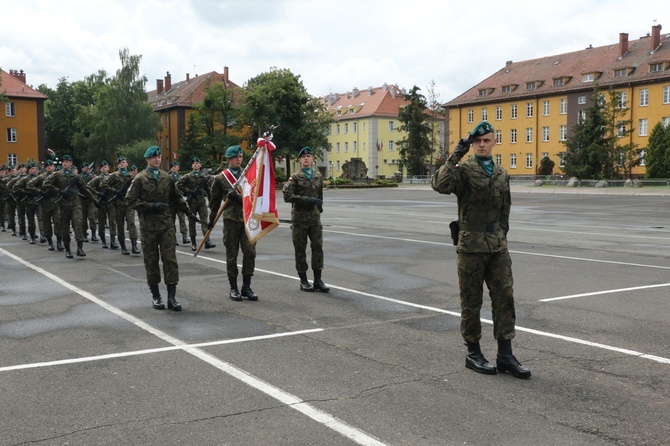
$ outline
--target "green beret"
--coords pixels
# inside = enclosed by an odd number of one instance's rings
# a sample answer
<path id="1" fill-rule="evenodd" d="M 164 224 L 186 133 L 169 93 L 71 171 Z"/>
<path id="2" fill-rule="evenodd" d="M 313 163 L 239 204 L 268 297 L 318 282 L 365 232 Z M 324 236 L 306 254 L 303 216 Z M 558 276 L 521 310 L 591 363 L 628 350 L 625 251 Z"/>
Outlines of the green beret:
<path id="1" fill-rule="evenodd" d="M 308 154 L 313 155 L 312 147 L 306 146 L 305 147 L 301 149 L 298 155 L 298 157 L 300 157 Z"/>
<path id="2" fill-rule="evenodd" d="M 23 163 L 20 163 L 18 166 L 18 168 L 24 168 L 27 166 Z"/>
<path id="3" fill-rule="evenodd" d="M 45 163 L 45 165 L 53 165 L 54 163 L 54 161 L 52 160 L 46 160 Z"/>
<path id="4" fill-rule="evenodd" d="M 28 167 L 30 168 L 35 167 L 37 167 L 37 164 L 36 163 L 31 161 L 31 162 L 28 163 Z"/>
<path id="5" fill-rule="evenodd" d="M 0 171 L 6 171 L 10 169 L 11 168 L 3 164 L 4 165 L 0 166 Z"/>
<path id="6" fill-rule="evenodd" d="M 103 160 L 104 161 L 101 161 L 100 165 L 103 166 L 107 166 L 109 165 L 107 161 Z"/>
<path id="7" fill-rule="evenodd" d="M 125 156 L 122 156 L 122 155 L 118 157 L 117 160 L 117 164 L 118 164 L 122 161 L 126 160 Z"/>
<path id="8" fill-rule="evenodd" d="M 492 133 L 494 132 L 494 128 L 493 127 L 490 123 L 486 121 L 482 121 L 472 130 L 471 135 L 473 137 L 482 136 L 488 133 Z"/>
<path id="9" fill-rule="evenodd" d="M 192 163 L 198 162 L 199 163 L 201 162 L 199 158 L 197 156 L 193 156 L 195 157 L 192 157 L 191 162 Z"/>
<path id="10" fill-rule="evenodd" d="M 58 165 L 55 170 L 58 171 L 62 169 L 63 168 L 62 165 Z"/>
<path id="11" fill-rule="evenodd" d="M 73 161 L 73 158 L 69 155 L 65 155 L 62 157 L 62 161 Z"/>
<path id="12" fill-rule="evenodd" d="M 242 153 L 242 148 L 238 145 L 233 145 L 228 148 L 225 153 L 225 157 L 227 158 L 231 158 L 236 157 Z"/>
<path id="13" fill-rule="evenodd" d="M 172 161 L 170 165 L 173 166 L 178 166 L 179 164 L 179 162 L 177 161 Z"/>
<path id="14" fill-rule="evenodd" d="M 137 170 L 137 166 L 135 165 L 131 165 L 130 168 L 131 172 L 133 170 Z"/>
<path id="15" fill-rule="evenodd" d="M 154 145 L 147 148 L 144 154 L 144 159 L 151 158 L 161 155 L 161 150 L 158 146 Z"/>

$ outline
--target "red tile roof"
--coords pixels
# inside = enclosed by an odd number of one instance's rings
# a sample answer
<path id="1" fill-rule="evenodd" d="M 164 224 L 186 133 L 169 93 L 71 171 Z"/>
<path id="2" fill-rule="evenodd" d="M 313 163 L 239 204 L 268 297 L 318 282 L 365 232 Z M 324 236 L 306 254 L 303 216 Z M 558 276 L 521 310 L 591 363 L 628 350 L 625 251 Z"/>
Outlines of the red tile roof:
<path id="1" fill-rule="evenodd" d="M 179 107 L 192 108 L 194 104 L 198 103 L 203 101 L 206 94 L 205 90 L 206 80 L 209 79 L 216 81 L 225 82 L 224 74 L 213 71 L 202 75 L 199 75 L 184 81 L 173 83 L 168 91 L 162 91 L 159 95 L 156 90 L 147 92 L 148 98 L 148 102 L 153 106 L 155 111 Z M 228 80 L 229 87 L 236 90 L 241 89 L 238 85 Z"/>
<path id="2" fill-rule="evenodd" d="M 659 45 L 652 49 L 653 34 L 628 42 L 628 34 L 621 34 L 619 43 L 598 47 L 592 47 L 582 50 L 553 56 L 518 62 L 508 62 L 505 67 L 449 102 L 444 106 L 453 107 L 469 104 L 504 101 L 522 97 L 564 94 L 569 92 L 594 90 L 594 83 L 605 89 L 611 86 L 637 84 L 670 80 L 670 34 L 660 35 L 660 24 L 658 28 Z M 650 72 L 651 63 L 663 63 L 665 67 L 664 71 Z M 595 82 L 582 82 L 582 75 L 591 73 L 596 74 Z M 526 83 L 539 80 L 542 84 L 534 90 L 527 90 Z M 627 77 L 614 77 L 616 69 L 627 69 L 629 73 Z M 561 86 L 554 86 L 555 78 L 565 78 L 565 84 Z M 511 92 L 502 93 L 502 87 L 517 85 Z M 489 94 L 484 96 L 480 95 L 482 89 L 489 89 Z M 624 51 L 627 44 L 628 52 Z"/>
<path id="3" fill-rule="evenodd" d="M 47 96 L 33 89 L 20 79 L 11 74 L 8 73 L 3 70 L 0 70 L 0 91 L 10 98 L 40 99 L 45 100 L 49 98 Z"/>
<path id="4" fill-rule="evenodd" d="M 386 85 L 376 88 L 370 87 L 364 90 L 359 90 L 355 88 L 351 91 L 344 94 L 332 93 L 330 95 L 320 98 L 332 113 L 342 109 L 342 114 L 332 116 L 337 120 L 355 117 L 370 116 L 381 116 L 398 117 L 399 107 L 409 104 L 409 101 L 404 100 L 405 89 L 400 90 L 396 85 Z M 348 113 L 350 108 L 358 110 L 353 114 Z"/>

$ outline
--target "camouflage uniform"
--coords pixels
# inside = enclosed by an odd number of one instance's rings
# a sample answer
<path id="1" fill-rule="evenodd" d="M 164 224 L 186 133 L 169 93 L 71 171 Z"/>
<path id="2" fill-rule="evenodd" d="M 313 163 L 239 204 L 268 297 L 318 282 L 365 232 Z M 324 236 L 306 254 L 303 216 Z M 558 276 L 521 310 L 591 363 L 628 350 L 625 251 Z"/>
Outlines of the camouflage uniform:
<path id="1" fill-rule="evenodd" d="M 96 192 L 100 203 L 100 207 L 97 211 L 98 217 L 98 234 L 102 243 L 102 248 L 108 248 L 105 232 L 106 225 L 109 229 L 111 243 L 110 245 L 111 249 L 118 249 L 115 239 L 117 234 L 116 223 L 116 219 L 114 209 L 114 204 L 109 200 L 113 200 L 112 192 L 105 187 L 105 179 L 110 175 L 107 173 L 100 173 L 88 183 L 89 187 Z"/>
<path id="2" fill-rule="evenodd" d="M 178 218 L 179 224 L 179 229 L 182 236 L 182 241 L 184 244 L 191 243 L 187 236 L 189 231 L 188 226 L 187 228 L 186 218 L 184 213 L 180 211 L 174 211 L 173 221 Z M 169 174 L 173 179 L 177 183 L 180 178 L 179 172 L 169 172 Z"/>
<path id="3" fill-rule="evenodd" d="M 208 212 L 207 201 L 210 197 L 210 186 L 208 177 L 200 171 L 193 171 L 180 177 L 177 183 L 177 186 L 181 193 L 186 196 L 189 209 L 200 219 L 202 235 L 205 235 L 207 231 Z M 196 228 L 196 222 L 189 218 L 189 234 L 193 245 L 195 245 L 197 233 Z"/>
<path id="4" fill-rule="evenodd" d="M 22 239 L 27 240 L 26 225 L 25 202 L 23 199 L 22 190 L 18 187 L 22 179 L 28 175 L 24 173 L 21 173 L 9 181 L 8 186 L 14 198 L 14 207 L 18 221 L 19 231 L 19 235 L 22 236 Z"/>
<path id="5" fill-rule="evenodd" d="M 6 219 L 5 208 L 6 210 L 6 200 L 9 199 L 9 193 L 7 189 L 6 180 L 6 169 L 3 165 L 3 167 L 0 171 L 3 175 L 0 175 L 0 227 L 3 233 L 7 230 L 5 225 Z"/>
<path id="6" fill-rule="evenodd" d="M 126 169 L 120 169 L 109 175 L 104 181 L 106 188 L 111 189 L 110 193 L 117 195 L 113 200 L 114 208 L 114 213 L 116 220 L 116 231 L 123 254 L 128 254 L 125 244 L 125 226 L 127 225 L 129 237 L 134 248 L 138 237 L 135 222 L 135 213 L 132 207 L 128 203 L 125 197 L 127 191 L 131 183 L 132 178 Z"/>
<path id="7" fill-rule="evenodd" d="M 97 227 L 96 223 L 97 217 L 97 210 L 92 201 L 82 197 L 83 232 L 84 234 L 84 241 L 88 241 L 88 230 L 90 227 L 91 233 L 91 241 L 97 241 L 96 232 Z M 79 174 L 86 184 L 90 186 L 90 182 L 97 176 L 91 172 L 89 167 L 89 172 L 83 172 Z"/>
<path id="8" fill-rule="evenodd" d="M 57 195 L 52 193 L 49 194 L 44 187 L 44 183 L 47 177 L 54 174 L 48 172 L 38 176 L 28 183 L 28 189 L 40 194 L 42 198 L 39 199 L 38 213 L 41 217 L 42 223 L 42 229 L 50 250 L 54 250 L 53 243 L 53 235 L 56 234 L 58 250 L 62 250 L 62 235 L 59 231 L 60 227 L 59 222 L 58 206 L 56 203 Z"/>
<path id="9" fill-rule="evenodd" d="M 23 205 L 25 217 L 22 221 L 27 220 L 27 232 L 30 237 L 30 243 L 35 245 L 36 233 L 36 224 L 37 210 L 39 194 L 28 188 L 29 182 L 37 178 L 37 174 L 28 174 L 17 181 L 14 187 L 15 195 L 19 197 L 19 202 Z M 23 230 L 25 234 L 25 226 Z"/>
<path id="10" fill-rule="evenodd" d="M 457 261 L 461 301 L 461 332 L 465 342 L 478 343 L 481 337 L 480 311 L 483 298 L 483 283 L 487 285 L 491 299 L 495 340 L 511 340 L 515 335 L 515 317 L 511 260 L 507 247 L 506 235 L 509 229 L 509 219 L 511 200 L 508 173 L 502 167 L 494 165 L 492 175 L 488 174 L 474 157 L 455 165 L 450 160 L 438 170 L 432 180 L 432 188 L 439 193 L 456 195 L 458 204 L 458 219 L 460 227 L 457 249 L 458 257 Z"/>
<path id="11" fill-rule="evenodd" d="M 8 176 L 5 181 L 6 189 L 5 210 L 5 214 L 7 221 L 7 229 L 11 230 L 13 236 L 16 236 L 16 218 L 15 220 L 16 212 L 16 198 L 13 194 L 12 190 L 13 182 L 19 179 L 18 174 L 15 170 L 14 176 Z"/>

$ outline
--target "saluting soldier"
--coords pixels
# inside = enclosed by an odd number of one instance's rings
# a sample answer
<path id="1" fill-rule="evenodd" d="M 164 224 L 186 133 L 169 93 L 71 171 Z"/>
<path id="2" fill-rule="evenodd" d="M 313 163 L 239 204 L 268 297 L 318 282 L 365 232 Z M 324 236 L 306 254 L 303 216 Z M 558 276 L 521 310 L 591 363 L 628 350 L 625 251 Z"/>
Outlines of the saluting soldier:
<path id="1" fill-rule="evenodd" d="M 313 169 L 313 150 L 308 146 L 301 149 L 298 156 L 301 167 L 300 171 L 292 175 L 284 186 L 283 193 L 285 202 L 292 203 L 291 220 L 291 231 L 295 254 L 295 264 L 300 280 L 300 290 L 310 292 L 316 291 L 327 292 L 330 290 L 322 280 L 322 272 L 324 264 L 323 245 L 323 232 L 320 215 L 323 211 L 323 183 L 321 174 Z M 311 264 L 314 275 L 313 286 L 309 281 L 307 277 L 308 266 L 306 252 L 308 238 L 311 249 Z"/>
<path id="2" fill-rule="evenodd" d="M 505 372 L 519 378 L 530 378 L 531 371 L 519 363 L 512 353 L 511 341 L 515 336 L 515 316 L 511 262 L 507 246 L 511 200 L 509 175 L 505 169 L 493 162 L 491 153 L 496 143 L 495 130 L 489 122 L 483 120 L 473 130 L 467 139 L 461 139 L 448 160 L 436 173 L 432 180 L 432 188 L 439 193 L 456 195 L 458 205 L 458 235 L 454 240 L 456 244 L 461 307 L 461 334 L 467 346 L 465 366 L 479 373 L 490 374 Z M 481 327 L 480 312 L 483 301 L 483 286 L 485 282 L 488 288 L 492 307 L 493 333 L 498 345 L 496 368 L 484 356 L 480 349 Z M 469 150 L 471 144 L 475 148 L 474 156 L 462 162 L 463 157 Z"/>
<path id="3" fill-rule="evenodd" d="M 196 216 L 199 217 L 201 229 L 203 236 L 207 233 L 207 228 L 208 214 L 207 201 L 211 198 L 209 178 L 201 172 L 201 160 L 197 157 L 193 157 L 191 161 L 192 171 L 188 174 L 182 176 L 177 182 L 177 186 L 181 193 L 186 196 L 186 200 L 189 207 Z M 192 251 L 197 251 L 197 243 L 196 239 L 197 233 L 195 220 L 189 218 L 189 229 L 192 247 Z M 205 242 L 205 249 L 213 248 L 217 246 L 208 239 Z"/>
<path id="4" fill-rule="evenodd" d="M 179 223 L 179 229 L 182 236 L 182 243 L 186 245 L 187 244 L 191 243 L 188 234 L 189 229 L 186 222 L 186 217 L 183 212 L 177 210 L 175 213 L 175 219 L 179 218 L 178 219 Z M 178 182 L 180 175 L 179 171 L 181 166 L 177 160 L 171 162 L 170 167 L 170 171 L 168 172 L 172 177 L 175 182 Z"/>
<path id="5" fill-rule="evenodd" d="M 243 158 L 241 146 L 235 145 L 227 149 L 225 155 L 228 161 L 229 167 L 216 177 L 213 183 L 210 207 L 210 217 L 208 228 L 213 227 L 213 221 L 223 201 L 228 198 L 228 204 L 222 214 L 224 222 L 223 231 L 223 241 L 226 252 L 226 266 L 230 287 L 230 300 L 239 301 L 244 297 L 251 301 L 257 301 L 258 297 L 251 288 L 251 278 L 255 269 L 255 259 L 256 255 L 255 244 L 249 242 L 244 223 L 242 197 L 233 187 L 242 172 L 241 165 Z M 243 283 L 241 293 L 238 288 L 237 279 L 238 275 L 237 258 L 241 246 L 243 257 L 242 267 Z"/>
<path id="6" fill-rule="evenodd" d="M 128 232 L 131 242 L 131 249 L 133 254 L 140 254 L 137 244 L 137 229 L 135 223 L 135 213 L 126 201 L 125 196 L 132 180 L 130 173 L 127 168 L 129 164 L 124 156 L 119 156 L 117 160 L 117 171 L 109 175 L 105 180 L 105 185 L 113 195 L 114 211 L 116 222 L 116 228 L 118 239 L 122 254 L 126 255 L 130 254 L 126 247 L 125 240 L 125 226 L 128 226 Z"/>
<path id="7" fill-rule="evenodd" d="M 179 279 L 178 264 L 176 255 L 175 230 L 171 208 L 178 209 L 188 214 L 189 210 L 173 179 L 168 173 L 161 170 L 161 149 L 156 146 L 150 146 L 143 155 L 147 162 L 147 167 L 134 178 L 126 196 L 129 206 L 138 211 L 147 280 L 152 296 L 152 304 L 155 309 L 165 309 L 159 289 L 161 278 L 159 259 L 163 262 L 164 281 L 167 286 L 168 308 L 177 311 L 181 311 L 182 307 L 176 299 L 176 289 Z"/>
<path id="8" fill-rule="evenodd" d="M 83 250 L 83 237 L 82 214 L 80 194 L 87 196 L 91 201 L 97 204 L 97 200 L 95 194 L 76 173 L 76 169 L 72 164 L 72 158 L 69 154 L 62 157 L 62 169 L 47 177 L 44 182 L 44 188 L 50 195 L 57 194 L 56 201 L 59 207 L 59 227 L 57 232 L 61 232 L 67 258 L 73 258 L 70 248 L 70 225 L 74 232 L 77 245 L 77 256 L 87 256 Z"/>

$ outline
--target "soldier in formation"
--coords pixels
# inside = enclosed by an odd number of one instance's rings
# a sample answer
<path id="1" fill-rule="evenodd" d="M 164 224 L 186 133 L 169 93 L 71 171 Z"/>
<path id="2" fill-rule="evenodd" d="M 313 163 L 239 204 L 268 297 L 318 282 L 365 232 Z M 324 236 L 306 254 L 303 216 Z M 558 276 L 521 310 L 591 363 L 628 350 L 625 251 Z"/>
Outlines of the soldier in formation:
<path id="1" fill-rule="evenodd" d="M 192 171 L 188 174 L 181 176 L 177 182 L 177 186 L 183 195 L 185 195 L 188 206 L 199 219 L 203 237 L 207 232 L 208 210 L 207 203 L 211 198 L 210 185 L 208 176 L 201 172 L 201 160 L 197 157 L 193 157 L 191 161 Z M 196 221 L 193 219 L 189 219 L 189 228 L 192 251 L 197 251 L 197 238 Z M 216 246 L 208 238 L 205 242 L 205 249 L 213 248 Z"/>

